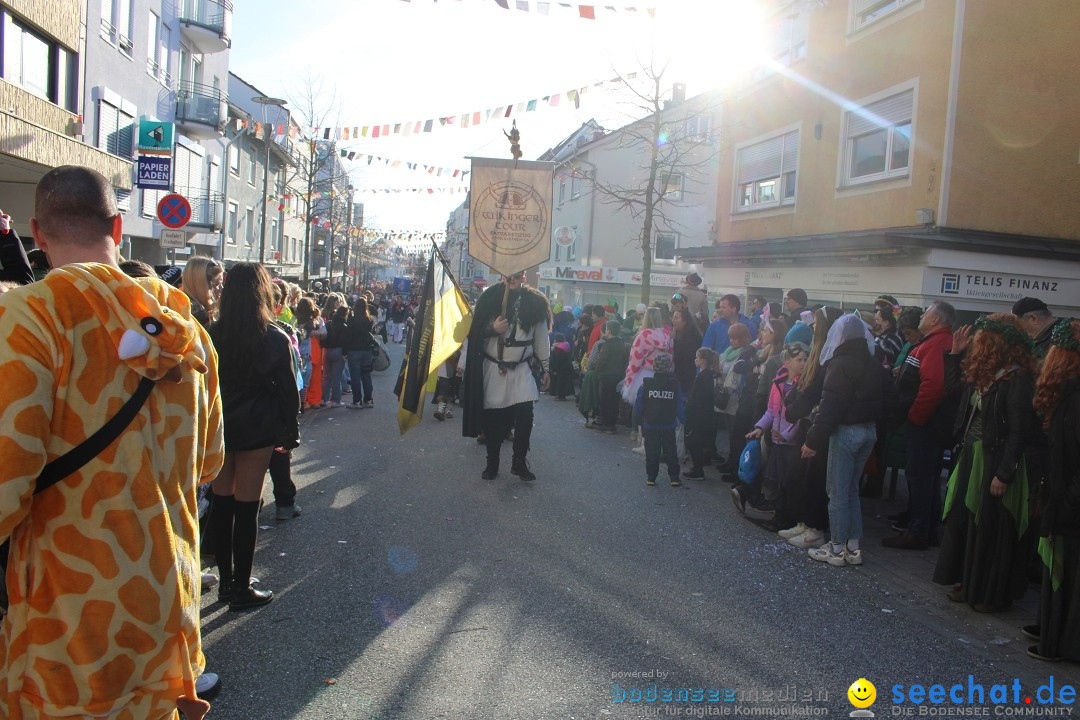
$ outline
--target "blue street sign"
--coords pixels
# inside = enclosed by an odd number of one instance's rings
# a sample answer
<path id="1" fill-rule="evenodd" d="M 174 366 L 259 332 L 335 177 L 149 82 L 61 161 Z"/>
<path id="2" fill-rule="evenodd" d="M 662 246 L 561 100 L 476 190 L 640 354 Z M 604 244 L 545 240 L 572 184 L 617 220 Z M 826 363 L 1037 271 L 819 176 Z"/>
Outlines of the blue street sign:
<path id="1" fill-rule="evenodd" d="M 137 177 L 136 186 L 145 189 L 163 189 L 167 190 L 171 188 L 171 174 L 172 158 L 167 156 L 149 156 L 139 155 L 137 162 Z"/>

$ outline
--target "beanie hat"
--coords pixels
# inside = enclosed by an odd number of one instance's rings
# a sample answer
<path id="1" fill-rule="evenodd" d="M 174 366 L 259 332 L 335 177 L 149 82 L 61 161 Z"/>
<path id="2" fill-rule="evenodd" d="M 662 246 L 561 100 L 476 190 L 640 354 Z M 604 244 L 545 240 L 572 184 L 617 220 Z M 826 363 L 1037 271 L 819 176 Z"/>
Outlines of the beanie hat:
<path id="1" fill-rule="evenodd" d="M 804 289 L 798 288 L 793 288 L 787 292 L 786 297 L 798 302 L 800 306 L 805 306 L 807 302 L 807 295 Z"/>
<path id="2" fill-rule="evenodd" d="M 668 372 L 671 370 L 672 362 L 671 355 L 667 353 L 658 353 L 653 360 L 653 367 L 655 372 L 660 373 Z"/>
<path id="3" fill-rule="evenodd" d="M 797 342 L 802 343 L 808 346 L 812 343 L 813 336 L 813 332 L 810 326 L 800 321 L 794 324 L 785 337 L 785 345 L 791 344 Z"/>

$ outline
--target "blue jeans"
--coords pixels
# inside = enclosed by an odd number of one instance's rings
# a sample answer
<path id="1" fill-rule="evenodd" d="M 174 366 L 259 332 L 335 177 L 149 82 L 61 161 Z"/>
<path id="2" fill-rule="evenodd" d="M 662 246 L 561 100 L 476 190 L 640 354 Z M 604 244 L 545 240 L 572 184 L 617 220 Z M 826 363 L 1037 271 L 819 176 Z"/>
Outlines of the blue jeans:
<path id="1" fill-rule="evenodd" d="M 343 373 L 345 362 L 341 348 L 327 348 L 324 353 L 323 396 L 323 402 L 341 403 Z"/>
<path id="2" fill-rule="evenodd" d="M 371 374 L 373 367 L 374 355 L 371 350 L 349 350 L 347 358 L 352 386 L 352 398 L 354 404 L 360 403 L 362 398 L 364 402 L 373 400 L 373 395 Z"/>
<path id="3" fill-rule="evenodd" d="M 831 541 L 835 544 L 843 544 L 852 539 L 862 539 L 863 533 L 859 487 L 859 482 L 876 441 L 876 427 L 873 422 L 853 425 L 840 425 L 830 437 L 826 487 L 829 500 L 828 505 Z"/>

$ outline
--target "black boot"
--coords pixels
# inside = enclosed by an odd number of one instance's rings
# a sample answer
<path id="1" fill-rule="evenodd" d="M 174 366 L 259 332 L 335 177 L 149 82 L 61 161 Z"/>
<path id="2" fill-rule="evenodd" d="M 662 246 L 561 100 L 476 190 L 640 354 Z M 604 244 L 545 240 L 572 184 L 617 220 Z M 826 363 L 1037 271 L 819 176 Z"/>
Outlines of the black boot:
<path id="1" fill-rule="evenodd" d="M 511 473 L 518 476 L 523 480 L 532 481 L 536 479 L 535 475 L 529 468 L 525 456 L 521 456 L 515 455 L 512 462 Z"/>
<path id="2" fill-rule="evenodd" d="M 220 583 L 218 587 L 218 598 L 220 602 L 229 602 L 235 589 L 232 580 L 233 569 L 232 556 L 234 516 L 234 499 L 232 495 L 218 495 L 214 494 L 209 522 L 209 531 L 212 536 L 215 549 L 215 562 L 218 568 L 220 576 Z"/>
<path id="3" fill-rule="evenodd" d="M 269 603 L 273 598 L 273 592 L 256 590 L 251 585 L 251 577 L 258 527 L 258 516 L 260 501 L 243 502 L 235 501 L 235 521 L 233 533 L 233 553 L 235 564 L 233 575 L 233 592 L 229 609 L 235 611 L 258 607 Z"/>
<path id="4" fill-rule="evenodd" d="M 489 480 L 494 479 L 497 477 L 499 470 L 499 465 L 498 460 L 491 460 L 489 457 L 486 466 L 481 475 L 482 479 Z"/>

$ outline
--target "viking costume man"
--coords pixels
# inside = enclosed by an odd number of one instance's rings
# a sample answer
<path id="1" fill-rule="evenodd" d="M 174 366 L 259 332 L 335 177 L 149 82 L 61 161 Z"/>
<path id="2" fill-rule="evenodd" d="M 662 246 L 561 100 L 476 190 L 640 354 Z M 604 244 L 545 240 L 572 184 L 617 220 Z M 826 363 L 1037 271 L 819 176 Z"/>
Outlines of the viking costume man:
<path id="1" fill-rule="evenodd" d="M 510 290 L 505 313 L 506 330 L 501 333 L 495 328 L 503 315 L 502 308 L 505 286 L 502 281 L 486 290 L 477 301 L 467 345 L 464 382 L 463 436 L 474 437 L 483 432 L 487 449 L 487 465 L 481 477 L 492 480 L 498 474 L 501 446 L 511 428 L 514 433 L 511 472 L 525 480 L 535 479 L 526 462 L 533 422 L 533 403 L 539 399 L 538 379 L 542 374 L 545 384 L 548 377 L 550 346 L 548 332 L 553 318 L 545 295 L 520 285 L 521 275 L 509 277 Z"/>

